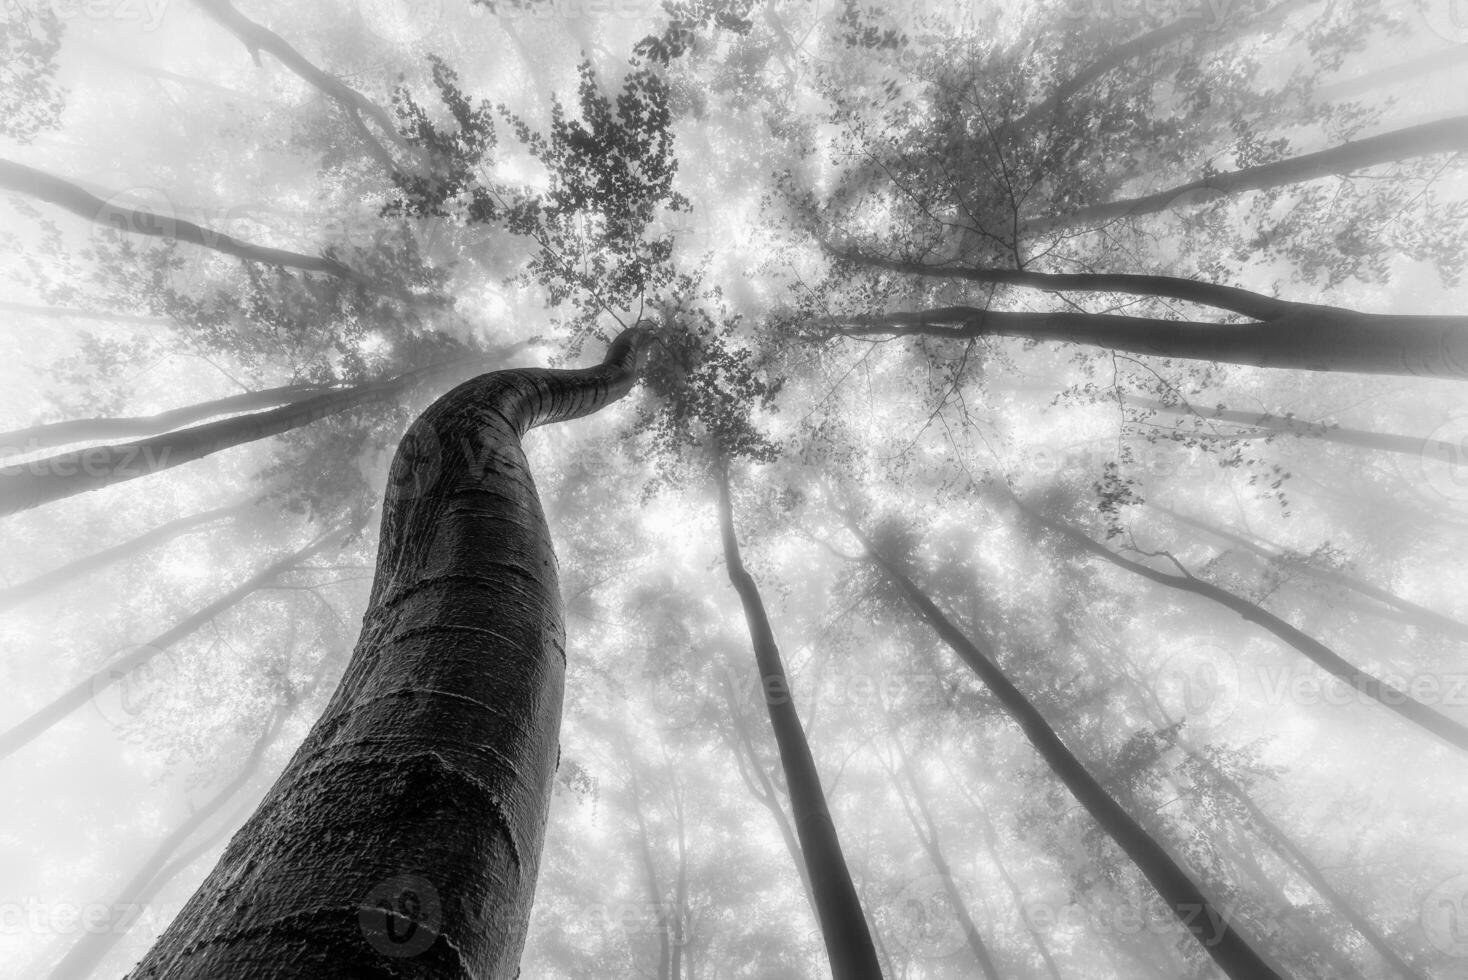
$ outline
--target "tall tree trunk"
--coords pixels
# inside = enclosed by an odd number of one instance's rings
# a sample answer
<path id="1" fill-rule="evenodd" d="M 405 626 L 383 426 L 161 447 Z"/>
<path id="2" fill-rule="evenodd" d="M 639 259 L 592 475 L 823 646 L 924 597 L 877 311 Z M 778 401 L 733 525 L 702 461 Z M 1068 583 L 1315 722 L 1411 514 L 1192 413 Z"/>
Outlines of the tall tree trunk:
<path id="1" fill-rule="evenodd" d="M 688 908 L 688 880 L 686 826 L 682 790 L 674 785 L 674 809 L 676 825 L 677 860 L 671 921 L 672 956 L 670 966 L 670 980 L 682 980 L 685 956 L 689 959 L 688 970 L 691 978 L 691 954 L 687 947 L 690 939 Z"/>
<path id="2" fill-rule="evenodd" d="M 1449 465 L 1456 464 L 1463 453 L 1463 447 L 1453 442 L 1351 428 L 1327 423 L 1310 422 L 1290 416 L 1232 410 L 1216 407 L 1197 409 L 1190 406 L 1173 406 L 1151 399 L 1128 396 L 1127 402 L 1147 410 L 1168 412 L 1253 426 L 1265 432 L 1219 433 L 1197 430 L 1184 433 L 1189 437 L 1226 441 L 1254 439 L 1280 434 L 1311 438 L 1355 447 L 1401 454 L 1419 458 L 1434 457 Z"/>
<path id="3" fill-rule="evenodd" d="M 1205 177 L 1145 196 L 1086 207 L 1061 215 L 1028 221 L 1023 229 L 1033 234 L 1160 212 L 1170 209 L 1180 195 L 1210 192 L 1220 197 L 1255 190 L 1275 188 L 1326 177 L 1347 174 L 1373 166 L 1426 156 L 1468 151 L 1468 116 L 1457 116 L 1345 143 L 1320 151 Z"/>
<path id="4" fill-rule="evenodd" d="M 1206 521 L 1170 509 L 1160 505 L 1151 505 L 1183 525 L 1197 529 L 1241 548 L 1270 562 L 1290 561 L 1307 574 L 1321 581 L 1347 589 L 1377 601 L 1402 613 L 1402 618 L 1420 630 L 1437 633 L 1456 640 L 1468 642 L 1468 624 L 1432 610 L 1346 572 L 1314 565 L 1292 555 L 1286 549 L 1271 543 L 1266 545 Z"/>
<path id="5" fill-rule="evenodd" d="M 894 782 L 898 783 L 899 798 L 912 827 L 940 878 L 946 895 L 957 917 L 970 950 L 987 980 L 1000 980 L 1001 975 L 958 887 L 941 845 L 935 822 L 908 758 L 894 732 L 892 738 L 898 755 L 901 773 L 910 787 L 918 810 L 916 815 L 908 803 L 894 772 Z"/>
<path id="6" fill-rule="evenodd" d="M 183 517 L 156 527 L 127 541 L 76 560 L 0 591 L 0 612 L 51 591 L 72 580 L 136 555 L 188 533 L 241 513 L 259 504 L 261 497 Z"/>
<path id="7" fill-rule="evenodd" d="M 0 734 L 0 760 L 21 748 L 105 690 L 121 681 L 171 647 L 259 590 L 273 583 L 278 577 L 331 547 L 340 545 L 355 528 L 344 524 L 322 535 L 309 545 L 277 560 L 230 591 L 179 622 L 169 629 L 92 674 L 19 723 Z"/>
<path id="8" fill-rule="evenodd" d="M 1296 841 L 1268 815 L 1247 790 L 1183 737 L 1179 735 L 1170 739 L 1183 753 L 1193 760 L 1215 785 L 1238 802 L 1254 824 L 1258 834 L 1299 871 L 1301 875 L 1340 916 L 1356 929 L 1389 965 L 1408 980 L 1428 980 L 1425 976 L 1408 964 L 1364 914 L 1332 885 L 1320 867 Z M 1154 726 L 1169 727 L 1174 723 L 1154 692 L 1134 676 L 1129 658 L 1121 654 L 1125 667 L 1119 672 L 1141 711 L 1152 717 Z"/>
<path id="9" fill-rule="evenodd" d="M 715 470 L 719 493 L 719 513 L 726 568 L 744 611 L 760 675 L 761 686 L 790 794 L 794 823 L 808 871 L 833 980 L 879 980 L 882 976 L 870 932 L 845 860 L 812 755 L 794 703 L 774 634 L 754 579 L 743 566 L 734 527 L 727 469 L 722 459 Z"/>
<path id="10" fill-rule="evenodd" d="M 747 725 L 732 691 L 726 687 L 725 693 L 736 738 L 729 740 L 736 757 L 736 765 L 752 796 L 770 812 L 775 821 L 793 865 L 797 872 L 812 915 L 819 923 L 819 912 L 816 905 L 806 861 L 795 833 L 781 805 L 778 794 L 756 751 Z"/>
<path id="11" fill-rule="evenodd" d="M 978 268 L 958 264 L 958 260 L 942 263 L 895 259 L 848 246 L 844 247 L 822 241 L 823 248 L 837 261 L 903 274 L 934 278 L 956 279 L 985 284 L 1014 286 L 1050 292 L 1092 292 L 1121 293 L 1180 300 L 1240 314 L 1258 320 L 1276 319 L 1290 312 L 1310 310 L 1312 305 L 1282 300 L 1242 288 L 1174 276 L 1112 273 L 1045 273 L 1026 269 Z"/>
<path id="12" fill-rule="evenodd" d="M 281 36 L 244 16 L 227 0 L 194 0 L 197 4 L 245 45 L 254 61 L 259 64 L 261 51 L 267 51 L 291 71 L 341 107 L 368 149 L 370 155 L 390 173 L 395 172 L 396 166 L 390 153 L 363 124 L 362 116 L 372 119 L 387 137 L 396 143 L 401 141 L 391 116 L 379 106 L 332 75 L 318 68 Z"/>
<path id="13" fill-rule="evenodd" d="M 895 562 L 878 550 L 853 521 L 849 528 L 860 538 L 874 561 L 915 610 L 986 685 L 1063 784 L 1145 876 L 1182 925 L 1231 980 L 1283 980 L 1229 923 L 1226 916 L 1160 845 L 1132 818 L 1085 768 L 1029 699 L 1012 683 L 995 662 L 948 619 Z"/>
<path id="14" fill-rule="evenodd" d="M 1328 647 L 1254 603 L 1183 571 L 1178 574 L 1165 573 L 1124 557 L 1095 541 L 1088 535 L 1061 521 L 1045 517 L 1017 502 L 1022 513 L 1067 541 L 1126 570 L 1155 582 L 1208 599 L 1238 614 L 1241 618 L 1260 626 L 1294 648 L 1328 673 L 1375 701 L 1460 751 L 1468 752 L 1468 728 L 1415 699 L 1406 692 L 1350 664 Z"/>
<path id="15" fill-rule="evenodd" d="M 635 762 L 629 753 L 628 758 L 630 777 L 628 793 L 632 803 L 638 830 L 638 851 L 651 908 L 657 917 L 659 952 L 656 980 L 669 980 L 671 959 L 669 925 L 664 911 L 665 897 L 658 879 L 647 827 L 640 801 L 640 788 L 635 772 Z"/>
<path id="16" fill-rule="evenodd" d="M 47 975 L 46 980 L 88 980 L 100 962 L 126 932 L 134 913 L 144 904 L 156 889 L 155 882 L 161 877 L 182 844 L 236 796 L 258 772 L 266 751 L 279 733 L 293 703 L 289 700 L 273 713 L 237 774 L 158 843 L 150 855 L 121 888 L 109 906 L 109 918 L 104 929 L 89 929 L 67 952 Z"/>
<path id="17" fill-rule="evenodd" d="M 297 384 L 239 394 L 194 404 L 146 416 L 82 418 L 41 424 L 0 434 L 0 454 L 28 453 L 57 446 L 122 438 L 150 436 L 219 416 L 259 410 L 296 402 L 329 392 L 329 386 Z"/>
<path id="18" fill-rule="evenodd" d="M 372 593 L 356 651 L 323 716 L 208 878 L 130 977 L 177 980 L 319 980 L 322 976 L 505 980 L 516 977 L 530 911 L 555 769 L 565 665 L 564 635 L 552 544 L 520 440 L 529 428 L 591 414 L 631 390 L 649 328 L 638 326 L 618 336 L 601 365 L 587 370 L 504 370 L 469 380 L 435 402 L 409 430 L 393 463 Z"/>
<path id="19" fill-rule="evenodd" d="M 90 447 L 42 459 L 0 467 L 0 517 L 75 495 L 164 470 L 236 446 L 277 435 L 356 407 L 396 399 L 418 383 L 462 369 L 462 365 L 450 364 L 418 369 L 393 378 L 325 392 L 272 409 L 206 423 L 128 443 Z"/>
<path id="20" fill-rule="evenodd" d="M 1468 379 L 1468 317 L 1370 314 L 1323 306 L 1302 306 L 1269 321 L 1231 324 L 1070 312 L 1003 312 L 964 306 L 919 311 L 823 318 L 817 322 L 839 335 L 922 335 L 962 340 L 998 336 L 1065 342 L 1150 355 L 1273 368 Z"/>
<path id="21" fill-rule="evenodd" d="M 24 194 L 58 206 L 87 221 L 111 226 L 120 231 L 184 242 L 207 248 L 251 262 L 329 275 L 355 282 L 367 288 L 378 288 L 376 282 L 325 256 L 314 256 L 248 243 L 173 215 L 160 215 L 134 210 L 102 199 L 74 183 L 33 168 L 7 160 L 0 160 L 0 189 Z"/>

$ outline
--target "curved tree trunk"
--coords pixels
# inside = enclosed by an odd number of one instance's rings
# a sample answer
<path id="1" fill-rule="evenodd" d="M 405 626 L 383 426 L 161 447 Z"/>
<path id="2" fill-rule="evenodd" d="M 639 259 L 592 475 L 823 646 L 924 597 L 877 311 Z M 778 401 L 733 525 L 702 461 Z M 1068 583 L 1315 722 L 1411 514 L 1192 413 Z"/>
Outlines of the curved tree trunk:
<path id="1" fill-rule="evenodd" d="M 880 980 L 882 974 L 871 935 L 828 808 L 818 772 L 793 700 L 777 644 L 755 581 L 743 565 L 734 528 L 727 471 L 721 459 L 717 471 L 721 533 L 727 571 L 743 607 L 761 679 L 763 693 L 790 794 L 795 827 L 807 867 L 833 980 Z"/>
<path id="2" fill-rule="evenodd" d="M 1231 980 L 1284 980 L 1234 928 L 1194 881 L 1150 835 L 1116 801 L 1074 755 L 1030 700 L 1015 686 L 987 654 L 964 635 L 912 581 L 898 565 L 880 552 L 854 523 L 848 523 L 871 556 L 912 607 L 986 685 L 1063 784 L 1145 876 L 1182 925 Z"/>
<path id="3" fill-rule="evenodd" d="M 420 369 L 393 378 L 329 391 L 273 409 L 202 424 L 124 444 L 97 446 L 41 459 L 0 467 L 0 517 L 82 493 L 162 471 L 225 449 L 277 435 L 359 406 L 395 399 L 419 382 L 463 368 L 455 363 Z"/>
<path id="4" fill-rule="evenodd" d="M 130 977 L 211 980 L 319 980 L 323 977 L 506 980 L 516 977 L 533 895 L 558 749 L 565 651 L 553 549 L 520 439 L 529 428 L 591 414 L 631 390 L 647 327 L 619 335 L 601 366 L 582 370 L 512 370 L 477 376 L 436 401 L 409 430 L 393 463 L 372 593 L 356 652 L 322 717 L 219 863 Z"/>
<path id="5" fill-rule="evenodd" d="M 1252 190 L 1268 189 L 1361 170 L 1373 166 L 1425 156 L 1468 150 L 1468 116 L 1458 116 L 1381 134 L 1279 161 L 1206 177 L 1145 196 L 1086 207 L 1063 215 L 1036 219 L 1026 223 L 1023 230 L 1034 233 L 1100 223 L 1169 210 L 1180 195 L 1210 193 L 1220 197 Z"/>
<path id="6" fill-rule="evenodd" d="M 28 453 L 64 445 L 154 435 L 223 415 L 260 410 L 301 401 L 307 398 L 327 393 L 330 389 L 322 385 L 289 385 L 259 391 L 243 393 L 172 409 L 149 416 L 81 418 L 37 425 L 0 434 L 0 459 L 5 454 Z"/>
<path id="7" fill-rule="evenodd" d="M 1095 541 L 1090 536 L 1063 522 L 1045 517 L 1015 501 L 1023 514 L 1067 541 L 1126 570 L 1155 582 L 1209 599 L 1260 626 L 1294 648 L 1329 674 L 1460 751 L 1468 752 L 1468 727 L 1442 714 L 1392 685 L 1352 665 L 1326 646 L 1258 605 L 1217 586 L 1186 573 L 1175 574 L 1165 573 L 1124 557 Z"/>
<path id="8" fill-rule="evenodd" d="M 333 276 L 355 282 L 367 288 L 376 288 L 378 284 L 333 259 L 251 244 L 175 216 L 141 212 L 102 199 L 74 183 L 33 168 L 7 160 L 0 160 L 0 189 L 21 193 L 58 206 L 87 221 L 111 226 L 120 231 L 190 243 L 252 262 Z"/>
<path id="9" fill-rule="evenodd" d="M 354 529 L 350 526 L 341 526 L 325 534 L 304 548 L 280 559 L 260 571 L 232 590 L 186 618 L 152 640 L 133 648 L 125 655 L 92 674 L 22 721 L 0 734 L 0 760 L 21 748 L 108 688 L 118 683 L 168 649 L 257 591 L 273 583 L 278 577 L 332 546 L 339 546 Z"/>
<path id="10" fill-rule="evenodd" d="M 0 591 L 0 612 L 57 588 L 72 580 L 166 543 L 187 533 L 243 512 L 257 505 L 262 497 L 175 519 L 119 544 L 68 563 L 31 579 Z"/>
<path id="11" fill-rule="evenodd" d="M 845 335 L 922 335 L 963 340 L 994 336 L 1065 342 L 1150 355 L 1273 368 L 1468 379 L 1468 317 L 1369 314 L 1322 306 L 1298 306 L 1270 321 L 1233 324 L 1070 312 L 1006 312 L 956 306 L 915 312 L 824 318 L 817 322 Z"/>

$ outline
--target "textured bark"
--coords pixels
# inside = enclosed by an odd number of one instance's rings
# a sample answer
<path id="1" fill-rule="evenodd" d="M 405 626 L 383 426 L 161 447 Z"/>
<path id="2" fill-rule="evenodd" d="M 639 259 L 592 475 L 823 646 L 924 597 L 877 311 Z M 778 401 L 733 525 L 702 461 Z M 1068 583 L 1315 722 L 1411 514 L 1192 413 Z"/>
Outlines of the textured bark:
<path id="1" fill-rule="evenodd" d="M 1411 697 L 1408 693 L 1352 665 L 1328 647 L 1254 603 L 1213 584 L 1184 573 L 1176 574 L 1166 573 L 1121 556 L 1070 525 L 1048 518 L 1020 505 L 1021 511 L 1038 524 L 1050 530 L 1065 540 L 1126 570 L 1155 582 L 1208 599 L 1238 614 L 1241 618 L 1260 626 L 1295 649 L 1328 673 L 1456 749 L 1468 753 L 1468 728 Z"/>
<path id="2" fill-rule="evenodd" d="M 192 614 L 152 640 L 133 648 L 126 654 L 86 678 L 15 726 L 0 734 L 0 760 L 27 744 L 102 692 L 236 605 L 257 591 L 273 583 L 278 577 L 332 546 L 340 545 L 353 528 L 340 527 L 323 535 L 307 546 L 274 562 L 229 592 Z"/>
<path id="3" fill-rule="evenodd" d="M 1082 208 L 1063 215 L 1032 220 L 1024 225 L 1025 232 L 1037 233 L 1155 213 L 1170 209 L 1181 195 L 1209 193 L 1220 197 L 1254 190 L 1269 189 L 1352 172 L 1374 166 L 1426 156 L 1468 150 L 1468 116 L 1458 116 L 1385 133 L 1279 161 L 1212 175 L 1145 196 Z"/>
<path id="4" fill-rule="evenodd" d="M 1230 432 L 1218 433 L 1196 429 L 1185 434 L 1191 437 L 1224 441 L 1257 439 L 1279 434 L 1306 437 L 1354 447 L 1401 454 L 1423 459 L 1432 458 L 1450 464 L 1457 463 L 1465 448 L 1453 442 L 1365 430 L 1324 423 L 1310 422 L 1290 416 L 1241 411 L 1215 407 L 1200 410 L 1187 406 L 1171 406 L 1152 399 L 1128 397 L 1130 403 L 1147 410 L 1164 411 L 1252 426 L 1266 431 L 1260 432 Z"/>
<path id="5" fill-rule="evenodd" d="M 1235 980 L 1283 980 L 1235 929 L 1173 858 L 1122 808 L 1067 747 L 1041 713 L 1009 679 L 988 654 L 980 649 L 917 587 L 898 564 L 881 553 L 853 522 L 850 526 L 893 585 L 901 591 L 911 606 L 976 674 L 1020 728 L 1058 778 L 1115 843 L 1132 860 L 1180 922 L 1226 975 Z"/>
<path id="6" fill-rule="evenodd" d="M 957 306 L 916 312 L 830 318 L 817 321 L 844 335 L 922 335 L 962 340 L 998 336 L 1065 342 L 1150 355 L 1261 367 L 1468 379 L 1468 317 L 1367 314 L 1329 307 L 1305 306 L 1270 321 L 1232 324 L 1069 312 L 1004 312 Z"/>
<path id="7" fill-rule="evenodd" d="M 898 783 L 898 795 L 910 823 L 942 882 L 945 893 L 957 917 L 970 950 L 987 980 L 1001 980 L 1001 976 L 988 947 L 974 922 L 966 901 L 959 890 L 938 836 L 936 825 L 925 797 L 912 769 L 910 762 L 898 739 L 894 735 L 893 742 L 899 757 L 901 773 L 910 787 L 919 812 L 914 813 Z"/>
<path id="8" fill-rule="evenodd" d="M 0 591 L 0 611 L 42 595 L 73 580 L 166 543 L 180 536 L 243 512 L 259 503 L 258 499 L 213 509 L 174 520 L 119 544 L 76 560 L 23 582 Z"/>
<path id="9" fill-rule="evenodd" d="M 882 975 L 872 938 L 825 799 L 818 772 L 795 706 L 773 631 L 754 579 L 743 566 L 734 526 L 727 470 L 721 465 L 717 472 L 720 522 L 725 561 L 730 580 L 741 600 L 751 638 L 767 708 L 789 790 L 794 823 L 808 871 L 833 980 L 880 980 Z"/>
<path id="10" fill-rule="evenodd" d="M 272 409 L 210 422 L 128 443 L 87 448 L 37 460 L 0 467 L 0 515 L 11 514 L 88 491 L 159 472 L 235 446 L 274 436 L 359 406 L 396 399 L 418 383 L 459 369 L 459 365 L 439 365 L 405 373 L 395 378 L 331 390 Z"/>
<path id="11" fill-rule="evenodd" d="M 362 123 L 362 115 L 372 119 L 391 140 L 400 141 L 392 119 L 386 111 L 336 77 L 318 68 L 282 37 L 241 14 L 228 0 L 194 0 L 197 4 L 245 45 L 255 62 L 259 64 L 261 51 L 268 52 L 299 77 L 341 106 L 368 148 L 370 155 L 392 173 L 396 168 L 391 155 Z"/>
<path id="12" fill-rule="evenodd" d="M 594 413 L 632 388 L 645 327 L 623 332 L 599 367 L 575 371 L 511 370 L 476 377 L 436 401 L 407 433 L 391 468 L 375 579 L 357 648 L 327 708 L 270 792 L 174 922 L 130 977 L 178 980 L 298 980 L 390 978 L 509 980 L 518 972 L 557 760 L 565 652 L 553 549 L 520 439 L 529 428 Z"/>
<path id="13" fill-rule="evenodd" d="M 112 226 L 121 231 L 185 242 L 207 248 L 251 262 L 329 275 L 353 281 L 370 288 L 376 284 L 333 259 L 251 244 L 178 217 L 140 212 L 102 199 L 71 182 L 36 169 L 0 159 L 0 189 L 21 193 L 58 206 L 88 221 Z"/>
<path id="14" fill-rule="evenodd" d="M 1424 631 L 1433 632 L 1468 643 L 1468 624 L 1444 615 L 1343 571 L 1316 566 L 1303 560 L 1293 561 L 1294 566 L 1320 581 L 1345 588 L 1377 601 L 1400 612 L 1401 619 Z M 1180 523 L 1217 537 L 1271 562 L 1285 561 L 1297 557 L 1276 545 L 1268 546 L 1213 524 L 1160 506 L 1153 505 Z"/>
<path id="15" fill-rule="evenodd" d="M 37 425 L 0 434 L 0 454 L 24 453 L 71 444 L 154 435 L 222 415 L 259 410 L 300 401 L 326 392 L 328 387 L 319 385 L 289 385 L 257 391 L 248 392 L 182 407 L 146 416 L 81 418 Z"/>
<path id="16" fill-rule="evenodd" d="M 110 912 L 105 929 L 88 929 L 46 976 L 46 980 L 86 980 L 95 970 L 97 965 L 126 933 L 134 914 L 154 895 L 180 847 L 201 827 L 238 795 L 259 770 L 266 751 L 274 740 L 288 714 L 289 704 L 278 709 L 269 720 L 237 774 L 166 836 L 121 888 L 108 906 Z"/>

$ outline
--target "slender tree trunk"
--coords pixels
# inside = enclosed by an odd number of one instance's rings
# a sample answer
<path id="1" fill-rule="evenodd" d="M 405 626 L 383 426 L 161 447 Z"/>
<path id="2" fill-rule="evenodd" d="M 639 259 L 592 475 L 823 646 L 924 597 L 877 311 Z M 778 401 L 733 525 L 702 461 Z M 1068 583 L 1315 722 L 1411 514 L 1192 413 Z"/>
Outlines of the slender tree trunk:
<path id="1" fill-rule="evenodd" d="M 674 787 L 674 807 L 677 835 L 677 869 L 675 877 L 673 912 L 671 921 L 672 931 L 672 955 L 669 975 L 671 980 L 682 980 L 685 955 L 689 953 L 687 946 L 690 939 L 687 905 L 688 895 L 686 823 L 681 789 Z M 691 956 L 689 956 L 689 972 L 691 976 Z"/>
<path id="2" fill-rule="evenodd" d="M 739 770 L 752 796 L 770 812 L 775 821 L 793 865 L 797 872 L 812 915 L 819 923 L 819 915 L 805 860 L 798 839 L 780 803 L 778 794 L 754 747 L 752 738 L 733 693 L 725 689 L 736 737 L 731 743 Z M 748 760 L 747 769 L 744 760 L 747 755 Z"/>
<path id="3" fill-rule="evenodd" d="M 742 564 L 734 526 L 727 471 L 721 460 L 717 470 L 721 530 L 727 571 L 744 610 L 760 674 L 762 688 L 790 794 L 795 826 L 806 864 L 834 980 L 880 980 L 882 975 L 871 936 L 828 808 L 817 769 L 796 710 L 774 635 L 755 581 Z"/>
<path id="4" fill-rule="evenodd" d="M 36 169 L 7 160 L 0 160 L 0 189 L 24 194 L 58 206 L 87 221 L 109 225 L 120 231 L 184 242 L 207 248 L 251 262 L 329 275 L 352 281 L 369 288 L 376 288 L 378 284 L 333 259 L 251 244 L 175 216 L 140 212 L 100 198 L 71 182 Z"/>
<path id="5" fill-rule="evenodd" d="M 0 760 L 21 748 L 108 688 L 123 680 L 178 642 L 187 637 L 242 601 L 319 553 L 342 543 L 352 530 L 352 526 L 339 526 L 303 548 L 277 560 L 236 587 L 146 643 L 133 648 L 123 656 L 84 679 L 16 725 L 0 734 Z"/>
<path id="6" fill-rule="evenodd" d="M 391 116 L 379 106 L 332 75 L 318 68 L 281 36 L 244 16 L 227 0 L 194 0 L 197 4 L 245 45 L 254 61 L 259 64 L 261 51 L 267 51 L 291 71 L 341 107 L 368 148 L 369 154 L 390 173 L 397 170 L 391 155 L 363 124 L 362 116 L 370 117 L 389 139 L 400 143 L 400 138 Z"/>
<path id="7" fill-rule="evenodd" d="M 1282 434 L 1316 439 L 1355 447 L 1406 455 L 1417 458 L 1434 458 L 1451 465 L 1459 462 L 1464 450 L 1458 443 L 1345 427 L 1333 424 L 1310 422 L 1290 416 L 1232 410 L 1216 407 L 1200 410 L 1187 406 L 1170 406 L 1156 400 L 1129 396 L 1128 402 L 1144 409 L 1169 412 L 1253 426 L 1266 431 L 1259 433 L 1217 433 L 1198 431 L 1185 433 L 1190 437 L 1228 441 L 1259 438 L 1274 434 Z"/>
<path id="8" fill-rule="evenodd" d="M 1468 58 L 1468 48 L 1459 43 L 1430 54 L 1417 54 L 1409 61 L 1401 62 L 1317 89 L 1315 95 L 1319 102 L 1328 102 L 1350 98 L 1368 93 L 1380 88 L 1391 87 L 1416 78 L 1421 75 L 1461 67 Z"/>
<path id="9" fill-rule="evenodd" d="M 970 950 L 987 980 L 1001 980 L 1001 975 L 957 885 L 938 836 L 935 822 L 906 754 L 894 732 L 893 742 L 899 757 L 901 772 L 912 791 L 914 801 L 918 808 L 918 815 L 909 806 L 894 772 L 894 782 L 898 782 L 899 797 L 907 817 L 943 884 L 944 891 L 956 914 Z"/>
<path id="10" fill-rule="evenodd" d="M 1225 196 L 1249 191 L 1281 187 L 1330 176 L 1347 174 L 1370 167 L 1425 156 L 1468 151 L 1468 116 L 1459 116 L 1385 133 L 1279 161 L 1216 174 L 1141 197 L 1085 207 L 1063 215 L 1032 220 L 1024 225 L 1026 232 L 1039 233 L 1155 213 L 1170 209 L 1180 195 L 1203 193 Z"/>
<path id="11" fill-rule="evenodd" d="M 158 472 L 239 445 L 274 436 L 360 406 L 395 399 L 420 382 L 461 369 L 461 365 L 436 365 L 392 378 L 329 391 L 272 409 L 201 424 L 123 444 L 97 446 L 31 461 L 0 467 L 0 517 L 82 493 Z"/>
<path id="12" fill-rule="evenodd" d="M 1369 314 L 1322 306 L 1302 306 L 1269 321 L 1231 324 L 1070 312 L 1005 312 L 957 306 L 914 312 L 828 318 L 817 321 L 835 333 L 849 335 L 923 335 L 968 341 L 980 337 L 1000 336 L 1071 343 L 1142 354 L 1271 368 L 1468 379 L 1468 317 Z"/>
<path id="13" fill-rule="evenodd" d="M 647 828 L 640 801 L 640 788 L 633 768 L 629 790 L 638 829 L 639 856 L 642 867 L 649 900 L 657 917 L 659 948 L 657 980 L 669 980 L 671 957 L 669 929 L 664 910 L 664 894 L 658 880 Z M 629 767 L 635 766 L 629 754 Z"/>
<path id="14" fill-rule="evenodd" d="M 1177 574 L 1165 573 L 1119 555 L 1068 524 L 1044 517 L 1019 503 L 1022 513 L 1067 541 L 1126 570 L 1155 582 L 1209 599 L 1260 626 L 1294 648 L 1328 673 L 1460 751 L 1468 752 L 1468 728 L 1411 697 L 1408 693 L 1350 664 L 1328 647 L 1250 601 L 1184 572 Z"/>
<path id="15" fill-rule="evenodd" d="M 1350 590 L 1377 601 L 1402 613 L 1402 619 L 1423 631 L 1432 632 L 1457 640 L 1468 642 L 1468 624 L 1434 611 L 1343 571 L 1316 566 L 1294 556 L 1278 545 L 1265 545 L 1213 524 L 1154 504 L 1156 508 L 1183 525 L 1200 530 L 1271 562 L 1291 561 L 1293 565 L 1318 580 Z"/>
<path id="16" fill-rule="evenodd" d="M 1068 748 L 1038 710 L 987 655 L 961 632 L 894 562 L 881 553 L 853 522 L 849 525 L 892 584 L 902 592 L 911 606 L 973 671 L 988 688 L 1064 785 L 1118 846 L 1133 861 L 1184 927 L 1231 980 L 1283 980 L 1231 925 L 1222 910 L 1216 907 L 1171 856 L 1117 803 Z"/>
<path id="17" fill-rule="evenodd" d="M 180 536 L 241 513 L 255 506 L 261 501 L 257 498 L 176 519 L 119 544 L 76 560 L 23 582 L 0 591 L 0 612 L 42 595 L 73 580 L 171 541 Z"/>
<path id="18" fill-rule="evenodd" d="M 1242 288 L 1165 275 L 1094 273 L 1047 273 L 1021 269 L 968 267 L 954 261 L 940 264 L 888 258 L 851 247 L 839 247 L 823 241 L 826 251 L 837 261 L 903 274 L 934 278 L 957 279 L 985 284 L 1015 286 L 1051 292 L 1092 292 L 1121 293 L 1180 300 L 1240 314 L 1259 320 L 1276 319 L 1290 312 L 1312 310 L 1312 305 L 1282 300 Z"/>
<path id="19" fill-rule="evenodd" d="M 1318 865 L 1292 837 L 1269 816 L 1246 789 L 1222 770 L 1204 753 L 1192 746 L 1186 738 L 1175 736 L 1171 741 L 1199 767 L 1216 786 L 1238 802 L 1255 825 L 1256 832 L 1295 867 L 1316 892 L 1330 904 L 1341 917 L 1357 930 L 1388 964 L 1407 980 L 1427 980 L 1422 973 L 1407 964 L 1370 920 L 1333 886 Z M 1119 672 L 1143 712 L 1152 716 L 1154 725 L 1169 726 L 1174 723 L 1154 692 L 1132 675 L 1130 661 L 1123 654 L 1122 659 L 1126 666 Z"/>
<path id="20" fill-rule="evenodd" d="M 88 929 L 47 975 L 46 980 L 87 980 L 96 969 L 97 965 L 123 936 L 134 915 L 156 889 L 154 883 L 162 874 L 182 844 L 241 792 L 258 771 L 265 754 L 287 717 L 291 705 L 289 701 L 272 714 L 237 774 L 163 839 L 119 891 L 109 906 L 109 918 L 104 929 Z"/>
<path id="21" fill-rule="evenodd" d="M 41 424 L 0 434 L 0 454 L 25 453 L 65 445 L 122 438 L 151 436 L 222 415 L 259 410 L 297 402 L 330 391 L 327 385 L 290 385 L 239 394 L 194 404 L 148 416 L 83 418 Z"/>
<path id="22" fill-rule="evenodd" d="M 392 465 L 375 580 L 357 648 L 333 699 L 285 771 L 188 904 L 130 977 L 176 980 L 319 980 L 323 977 L 507 980 L 516 976 L 532 901 L 555 769 L 565 663 L 564 636 L 552 545 L 520 439 L 532 427 L 591 414 L 631 390 L 649 328 L 638 326 L 617 337 L 601 366 L 578 371 L 510 370 L 479 376 L 438 399 L 409 430 Z"/>

